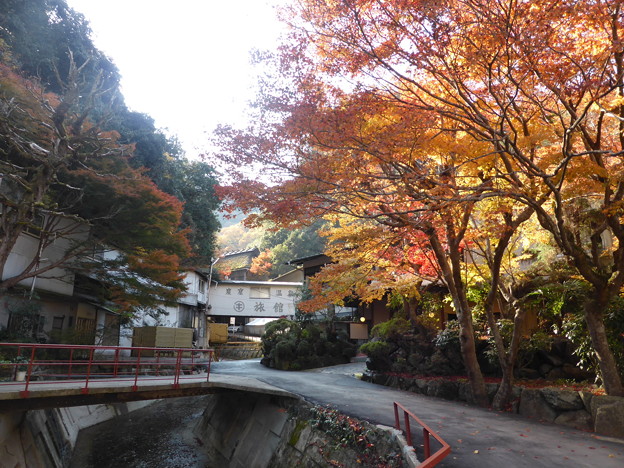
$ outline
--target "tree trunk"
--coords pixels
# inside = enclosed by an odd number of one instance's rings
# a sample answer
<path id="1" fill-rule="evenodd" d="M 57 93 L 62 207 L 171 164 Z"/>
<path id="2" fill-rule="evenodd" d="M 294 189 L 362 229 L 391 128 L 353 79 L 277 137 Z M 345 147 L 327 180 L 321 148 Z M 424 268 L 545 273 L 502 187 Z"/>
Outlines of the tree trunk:
<path id="1" fill-rule="evenodd" d="M 606 310 L 609 301 L 604 298 L 605 294 L 601 294 L 600 290 L 596 292 L 593 299 L 585 303 L 585 317 L 593 348 L 596 354 L 598 360 L 600 373 L 606 393 L 613 396 L 624 396 L 624 389 L 613 354 L 609 346 L 603 319 L 603 311 Z"/>
<path id="2" fill-rule="evenodd" d="M 508 406 L 511 401 L 514 379 L 514 371 L 521 339 L 522 326 L 526 312 L 513 301 L 515 311 L 514 320 L 514 324 L 511 341 L 507 350 L 502 353 L 498 352 L 499 362 L 502 373 L 501 383 L 492 403 L 493 408 L 497 410 L 503 410 Z M 496 333 L 499 337 L 501 333 Z M 502 344 L 502 337 L 500 341 Z"/>
<path id="3" fill-rule="evenodd" d="M 485 407 L 489 406 L 489 399 L 487 393 L 483 376 L 477 359 L 475 342 L 474 337 L 474 331 L 470 309 L 464 304 L 456 308 L 458 319 L 460 326 L 460 343 L 461 351 L 472 392 L 475 403 L 480 406 Z"/>

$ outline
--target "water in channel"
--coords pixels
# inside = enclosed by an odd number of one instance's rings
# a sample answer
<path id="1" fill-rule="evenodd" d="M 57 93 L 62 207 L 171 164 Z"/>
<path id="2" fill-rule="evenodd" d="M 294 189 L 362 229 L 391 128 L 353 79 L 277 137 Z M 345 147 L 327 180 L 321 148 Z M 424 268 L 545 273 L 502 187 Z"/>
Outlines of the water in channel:
<path id="1" fill-rule="evenodd" d="M 202 441 L 193 434 L 193 429 L 201 417 L 208 397 L 185 397 L 164 399 L 144 408 L 82 430 L 79 435 L 71 462 L 70 468 L 218 468 L 209 466 Z"/>

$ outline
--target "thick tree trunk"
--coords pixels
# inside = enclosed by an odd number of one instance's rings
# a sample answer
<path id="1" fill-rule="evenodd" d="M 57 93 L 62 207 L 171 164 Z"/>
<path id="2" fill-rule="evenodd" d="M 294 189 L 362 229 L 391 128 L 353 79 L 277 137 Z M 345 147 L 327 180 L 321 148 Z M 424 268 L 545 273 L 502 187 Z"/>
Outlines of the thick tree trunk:
<path id="1" fill-rule="evenodd" d="M 514 378 L 514 371 L 521 339 L 522 324 L 524 320 L 525 314 L 524 310 L 516 306 L 515 308 L 514 325 L 512 335 L 511 342 L 507 351 L 502 353 L 498 353 L 502 374 L 501 383 L 492 403 L 493 408 L 497 410 L 503 410 L 511 403 Z"/>
<path id="2" fill-rule="evenodd" d="M 609 346 L 603 319 L 603 313 L 606 309 L 609 301 L 603 298 L 606 295 L 597 290 L 593 299 L 588 301 L 585 305 L 585 317 L 593 348 L 597 357 L 601 376 L 606 393 L 613 396 L 624 396 L 624 389 L 613 354 Z"/>
<path id="3" fill-rule="evenodd" d="M 460 325 L 460 345 L 463 359 L 475 403 L 480 406 L 485 407 L 489 406 L 489 399 L 487 393 L 483 376 L 477 359 L 475 342 L 474 337 L 474 329 L 470 310 L 465 303 L 463 306 L 457 307 L 457 314 Z"/>

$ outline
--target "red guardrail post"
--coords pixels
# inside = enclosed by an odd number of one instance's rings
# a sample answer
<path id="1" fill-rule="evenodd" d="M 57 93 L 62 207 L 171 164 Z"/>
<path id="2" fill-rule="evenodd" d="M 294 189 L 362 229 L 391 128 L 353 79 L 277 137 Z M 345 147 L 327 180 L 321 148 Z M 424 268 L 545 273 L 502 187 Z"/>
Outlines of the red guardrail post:
<path id="1" fill-rule="evenodd" d="M 91 346 L 89 349 L 89 357 L 87 365 L 87 371 L 85 380 L 85 384 L 84 388 L 80 391 L 84 394 L 88 394 L 89 390 L 88 387 L 91 373 L 91 369 L 93 360 L 93 357 L 95 349 Z"/>
<path id="2" fill-rule="evenodd" d="M 213 354 L 213 350 L 209 350 L 209 358 L 207 368 L 207 377 L 206 382 L 208 382 L 210 378 L 211 365 Z"/>
<path id="3" fill-rule="evenodd" d="M 411 434 L 411 430 L 409 418 L 409 414 L 405 411 L 404 412 L 405 433 L 406 437 L 408 446 L 413 446 Z"/>
<path id="4" fill-rule="evenodd" d="M 155 362 L 156 370 L 156 376 L 159 376 L 160 374 L 160 358 L 161 354 L 159 350 L 155 352 L 156 356 L 156 364 Z"/>
<path id="5" fill-rule="evenodd" d="M 429 431 L 425 428 L 423 428 L 423 435 L 424 455 L 425 459 L 429 458 L 431 454 L 430 447 L 430 442 Z"/>
<path id="6" fill-rule="evenodd" d="M 32 368 L 35 354 L 36 347 L 32 346 L 30 356 L 27 368 L 27 374 L 25 380 L 25 385 L 24 390 L 20 392 L 20 395 L 25 398 L 30 394 L 28 389 L 30 384 L 30 380 L 32 372 Z M 18 357 L 20 352 L 20 348 L 18 348 Z M 16 367 L 17 372 L 18 367 Z"/>
<path id="7" fill-rule="evenodd" d="M 400 430 L 401 430 L 400 423 L 399 415 L 398 406 L 396 402 L 394 402 L 393 405 L 394 409 L 395 423 L 395 429 Z"/>
<path id="8" fill-rule="evenodd" d="M 177 350 L 176 361 L 176 366 L 175 370 L 173 388 L 178 388 L 180 380 L 181 368 L 182 350 L 180 349 Z"/>
<path id="9" fill-rule="evenodd" d="M 115 350 L 113 368 L 113 376 L 116 377 L 118 376 L 119 358 L 120 350 L 121 349 L 117 348 Z"/>
<path id="10" fill-rule="evenodd" d="M 141 359 L 141 349 L 138 349 L 137 359 L 136 363 L 135 376 L 134 384 L 132 387 L 132 391 L 137 391 L 138 389 L 138 377 Z"/>
<path id="11" fill-rule="evenodd" d="M 71 378 L 72 374 L 73 360 L 74 349 L 72 348 L 71 347 L 70 352 L 68 368 L 68 378 Z"/>
<path id="12" fill-rule="evenodd" d="M 401 431 L 399 413 L 399 407 L 404 412 L 405 428 L 405 435 L 408 445 L 413 446 L 411 438 L 410 417 L 423 428 L 423 437 L 424 459 L 418 467 L 429 468 L 435 466 L 450 453 L 451 447 L 436 433 L 432 430 L 421 420 L 397 402 L 394 402 L 395 424 L 395 428 Z M 442 447 L 432 455 L 431 452 L 430 441 L 431 435 Z"/>

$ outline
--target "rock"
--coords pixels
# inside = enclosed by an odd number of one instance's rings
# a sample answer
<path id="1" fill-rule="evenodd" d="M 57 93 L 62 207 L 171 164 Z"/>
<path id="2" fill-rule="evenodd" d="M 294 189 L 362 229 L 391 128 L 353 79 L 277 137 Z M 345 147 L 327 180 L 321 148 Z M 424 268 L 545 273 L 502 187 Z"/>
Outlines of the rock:
<path id="1" fill-rule="evenodd" d="M 375 384 L 382 385 L 388 385 L 389 378 L 387 375 L 380 373 L 373 373 L 372 376 L 371 382 Z"/>
<path id="2" fill-rule="evenodd" d="M 592 377 L 591 373 L 583 370 L 569 363 L 565 363 L 562 368 L 566 378 L 571 378 L 580 381 L 586 380 Z"/>
<path id="3" fill-rule="evenodd" d="M 586 411 L 587 411 L 591 414 L 591 401 L 594 395 L 592 393 L 584 391 L 580 391 L 579 394 L 583 402 Z"/>
<path id="4" fill-rule="evenodd" d="M 499 384 L 495 383 L 486 383 L 485 385 L 488 398 L 489 401 L 492 402 L 498 390 L 499 386 Z"/>
<path id="5" fill-rule="evenodd" d="M 551 387 L 542 388 L 542 395 L 547 403 L 557 411 L 562 411 L 579 410 L 584 408 L 583 400 L 581 398 L 578 392 L 569 390 L 564 390 Z"/>
<path id="6" fill-rule="evenodd" d="M 437 380 L 433 380 L 429 382 L 427 391 L 427 395 L 445 399 L 448 400 L 456 400 L 458 395 L 458 387 L 457 383 L 452 381 Z"/>
<path id="7" fill-rule="evenodd" d="M 540 375 L 545 377 L 553 368 L 554 367 L 550 364 L 548 363 L 544 363 L 540 365 L 538 370 L 540 374 Z"/>
<path id="8" fill-rule="evenodd" d="M 418 393 L 426 394 L 427 392 L 428 380 L 424 379 L 414 379 L 414 382 L 418 389 Z"/>
<path id="9" fill-rule="evenodd" d="M 623 397 L 619 397 L 604 395 L 594 395 L 591 399 L 589 411 L 595 421 L 596 413 L 599 407 L 615 404 L 622 401 Z"/>
<path id="10" fill-rule="evenodd" d="M 521 394 L 519 409 L 519 414 L 523 415 L 523 416 L 545 421 L 551 422 L 555 420 L 557 414 L 544 399 L 540 389 L 528 389 L 524 388 Z"/>
<path id="11" fill-rule="evenodd" d="M 562 359 L 555 355 L 551 353 L 546 352 L 542 350 L 539 350 L 538 353 L 541 359 L 545 362 L 550 364 L 555 367 L 559 367 L 563 365 L 564 361 Z"/>
<path id="12" fill-rule="evenodd" d="M 474 404 L 474 399 L 471 386 L 469 382 L 458 382 L 458 400 L 468 402 L 466 403 Z"/>
<path id="13" fill-rule="evenodd" d="M 624 398 L 620 397 L 600 396 L 594 396 L 591 401 L 591 412 L 593 419 L 595 432 L 613 437 L 624 438 Z"/>
<path id="14" fill-rule="evenodd" d="M 592 419 L 590 413 L 583 409 L 581 410 L 569 411 L 565 411 L 560 414 L 554 421 L 555 424 L 563 425 L 581 430 L 586 430 L 590 431 L 593 430 L 592 423 Z"/>
<path id="15" fill-rule="evenodd" d="M 546 379 L 551 380 L 556 380 L 563 379 L 565 378 L 565 374 L 562 367 L 555 367 L 546 375 Z"/>
<path id="16" fill-rule="evenodd" d="M 517 378 L 522 379 L 528 379 L 530 380 L 537 379 L 541 376 L 537 370 L 529 368 L 521 368 L 516 371 L 516 374 Z"/>

